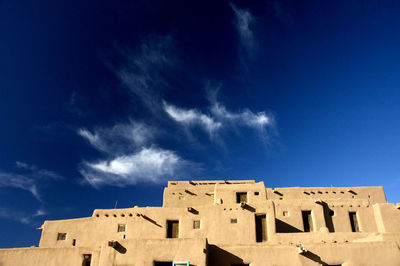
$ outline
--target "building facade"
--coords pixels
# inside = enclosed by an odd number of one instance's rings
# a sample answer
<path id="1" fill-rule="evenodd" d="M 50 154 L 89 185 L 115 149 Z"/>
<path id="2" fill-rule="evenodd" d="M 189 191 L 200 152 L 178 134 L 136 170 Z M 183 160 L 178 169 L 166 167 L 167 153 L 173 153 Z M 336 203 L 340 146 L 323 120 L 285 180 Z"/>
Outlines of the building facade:
<path id="1" fill-rule="evenodd" d="M 124 209 L 96 209 L 91 217 L 65 220 L 45 221 L 41 228 L 42 232 L 39 247 L 4 249 L 0 250 L 0 266 L 19 265 L 43 265 L 126 266 L 130 265 L 146 266 L 179 265 L 204 266 L 247 266 L 340 265 L 351 266 L 355 265 L 400 266 L 400 205 L 388 204 L 382 187 L 360 187 L 342 188 L 336 187 L 300 188 L 266 188 L 263 183 L 250 180 L 241 181 L 170 181 L 164 190 L 163 207 L 136 207 Z"/>

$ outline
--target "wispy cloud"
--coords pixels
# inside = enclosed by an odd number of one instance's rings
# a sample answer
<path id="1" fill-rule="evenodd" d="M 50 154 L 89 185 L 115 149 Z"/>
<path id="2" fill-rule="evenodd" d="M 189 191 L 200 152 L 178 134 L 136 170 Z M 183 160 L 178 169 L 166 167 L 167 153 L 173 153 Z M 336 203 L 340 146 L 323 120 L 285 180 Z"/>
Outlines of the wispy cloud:
<path id="1" fill-rule="evenodd" d="M 91 145 L 98 150 L 103 152 L 115 154 L 134 150 L 135 149 L 148 143 L 153 137 L 155 133 L 154 129 L 142 123 L 139 123 L 134 121 L 130 121 L 130 123 L 124 124 L 117 124 L 110 128 L 97 128 L 92 132 L 86 129 L 82 128 L 78 130 L 78 134 L 84 138 L 88 140 Z"/>
<path id="2" fill-rule="evenodd" d="M 124 65 L 114 71 L 121 81 L 124 86 L 135 96 L 139 98 L 140 102 L 149 110 L 153 112 L 159 111 L 162 97 L 161 96 L 161 91 L 169 86 L 166 76 L 168 74 L 172 71 L 171 66 L 175 65 L 174 64 L 172 39 L 170 36 L 158 37 L 153 36 L 147 40 L 142 42 L 140 49 L 136 52 L 126 51 L 121 51 L 126 61 Z M 168 69 L 171 71 L 166 71 Z"/>
<path id="3" fill-rule="evenodd" d="M 21 175 L 10 173 L 0 172 L 0 187 L 12 187 L 17 188 L 28 191 L 38 200 L 41 201 L 41 197 L 38 191 L 37 187 L 33 178 Z"/>
<path id="4" fill-rule="evenodd" d="M 230 5 L 235 15 L 235 25 L 239 35 L 240 39 L 241 46 L 243 47 L 246 52 L 246 56 L 250 58 L 253 56 L 257 48 L 257 47 L 253 31 L 251 30 L 251 26 L 255 20 L 253 16 L 248 9 L 241 9 L 232 3 Z"/>
<path id="5" fill-rule="evenodd" d="M 62 179 L 63 177 L 55 172 L 53 171 L 38 168 L 37 166 L 33 165 L 18 161 L 16 161 L 16 166 L 19 168 L 24 169 L 30 171 L 30 175 L 33 175 L 40 178 L 44 177 L 47 178 L 58 179 Z"/>
<path id="6" fill-rule="evenodd" d="M 184 160 L 172 151 L 155 148 L 145 148 L 134 154 L 117 157 L 111 160 L 102 161 L 95 163 L 84 163 L 80 170 L 86 181 L 94 187 L 99 187 L 103 185 L 107 185 L 122 186 L 135 184 L 141 181 L 153 182 L 156 183 L 164 180 L 168 177 L 171 177 L 180 172 L 181 174 L 185 167 L 191 165 L 191 163 Z"/>
<path id="7" fill-rule="evenodd" d="M 187 109 L 179 108 L 171 104 L 164 102 L 164 109 L 171 118 L 178 122 L 188 126 L 196 125 L 197 124 L 204 128 L 209 134 L 211 137 L 215 131 L 221 128 L 222 124 L 211 117 L 202 113 L 195 109 Z"/>
<path id="8" fill-rule="evenodd" d="M 40 216 L 44 216 L 48 214 L 48 212 L 41 208 L 37 210 L 33 213 L 29 213 L 24 211 L 17 210 L 9 208 L 0 207 L 0 218 L 3 218 L 19 222 L 25 224 L 34 224 L 35 220 L 36 217 Z"/>
<path id="9" fill-rule="evenodd" d="M 272 128 L 274 127 L 274 119 L 272 115 L 268 115 L 265 111 L 255 113 L 247 109 L 245 109 L 239 112 L 234 112 L 228 111 L 224 105 L 216 100 L 216 91 L 210 98 L 211 105 L 208 107 L 209 113 L 205 114 L 195 109 L 186 109 L 180 108 L 168 103 L 164 102 L 164 110 L 173 120 L 185 126 L 193 126 L 197 125 L 202 127 L 213 139 L 216 133 L 223 129 L 229 129 L 229 127 L 235 127 L 244 126 L 252 128 L 265 134 L 265 130 L 267 127 Z"/>

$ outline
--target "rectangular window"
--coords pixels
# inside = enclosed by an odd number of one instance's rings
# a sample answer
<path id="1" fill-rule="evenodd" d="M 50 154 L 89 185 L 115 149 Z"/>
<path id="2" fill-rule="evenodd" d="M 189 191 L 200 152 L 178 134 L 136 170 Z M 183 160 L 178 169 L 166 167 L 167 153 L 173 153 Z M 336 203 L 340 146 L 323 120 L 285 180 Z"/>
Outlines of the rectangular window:
<path id="1" fill-rule="evenodd" d="M 57 238 L 57 240 L 66 240 L 66 233 L 58 233 Z"/>
<path id="2" fill-rule="evenodd" d="M 314 232 L 313 227 L 312 212 L 310 211 L 302 211 L 302 216 L 304 228 L 304 232 Z"/>
<path id="3" fill-rule="evenodd" d="M 156 262 L 155 260 L 154 265 L 155 266 L 172 266 L 172 261 L 170 262 Z"/>
<path id="4" fill-rule="evenodd" d="M 73 239 L 72 244 L 74 246 L 76 246 L 76 239 Z"/>
<path id="5" fill-rule="evenodd" d="M 358 223 L 357 216 L 356 212 L 349 212 L 350 223 L 351 223 L 352 232 L 360 232 L 359 226 Z"/>
<path id="6" fill-rule="evenodd" d="M 92 255 L 90 254 L 84 254 L 83 257 L 83 261 L 82 265 L 85 266 L 90 266 L 91 264 L 91 259 Z"/>
<path id="7" fill-rule="evenodd" d="M 255 217 L 256 229 L 256 242 L 262 242 L 267 240 L 266 219 L 266 215 L 264 214 L 260 215 L 256 215 Z"/>
<path id="8" fill-rule="evenodd" d="M 178 238 L 179 236 L 179 221 L 175 221 L 169 220 L 167 222 L 167 238 Z"/>
<path id="9" fill-rule="evenodd" d="M 126 226 L 125 224 L 118 224 L 118 227 L 117 232 L 125 232 Z"/>
<path id="10" fill-rule="evenodd" d="M 236 202 L 239 203 L 243 202 L 247 203 L 247 192 L 237 192 L 236 195 Z"/>
<path id="11" fill-rule="evenodd" d="M 173 262 L 172 266 L 173 265 L 174 266 L 189 266 L 189 264 L 190 266 L 189 261 L 182 261 L 180 262 Z"/>
<path id="12" fill-rule="evenodd" d="M 193 222 L 193 229 L 200 229 L 200 220 L 196 220 L 194 221 Z"/>
<path id="13" fill-rule="evenodd" d="M 232 224 L 237 224 L 237 219 L 236 218 L 232 218 L 231 221 Z"/>

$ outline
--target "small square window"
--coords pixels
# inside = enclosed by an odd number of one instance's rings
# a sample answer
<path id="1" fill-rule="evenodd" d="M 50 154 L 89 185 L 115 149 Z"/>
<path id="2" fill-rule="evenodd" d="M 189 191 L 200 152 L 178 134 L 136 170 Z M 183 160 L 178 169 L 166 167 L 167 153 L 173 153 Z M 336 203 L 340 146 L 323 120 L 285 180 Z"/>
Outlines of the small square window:
<path id="1" fill-rule="evenodd" d="M 200 229 L 200 220 L 196 220 L 194 221 L 193 222 L 193 229 Z"/>
<path id="2" fill-rule="evenodd" d="M 254 192 L 254 195 L 257 196 L 259 195 L 259 192 Z"/>
<path id="3" fill-rule="evenodd" d="M 283 216 L 289 216 L 289 212 L 287 211 L 283 211 Z"/>
<path id="4" fill-rule="evenodd" d="M 232 218 L 231 221 L 232 224 L 237 224 L 237 219 L 236 218 Z"/>
<path id="5" fill-rule="evenodd" d="M 66 233 L 58 233 L 57 238 L 57 240 L 66 240 Z"/>
<path id="6" fill-rule="evenodd" d="M 334 216 L 334 214 L 335 214 L 333 210 L 330 210 L 329 213 L 330 216 Z"/>
<path id="7" fill-rule="evenodd" d="M 125 232 L 126 226 L 125 224 L 118 224 L 118 230 L 116 231 L 121 232 Z"/>

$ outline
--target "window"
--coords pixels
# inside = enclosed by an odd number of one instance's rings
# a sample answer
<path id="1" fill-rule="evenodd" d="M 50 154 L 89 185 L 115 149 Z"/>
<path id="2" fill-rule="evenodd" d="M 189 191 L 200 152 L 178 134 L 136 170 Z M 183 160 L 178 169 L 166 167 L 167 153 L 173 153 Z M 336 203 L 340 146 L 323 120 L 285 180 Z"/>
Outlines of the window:
<path id="1" fill-rule="evenodd" d="M 257 196 L 259 195 L 259 192 L 254 192 L 254 195 Z"/>
<path id="2" fill-rule="evenodd" d="M 262 242 L 267 240 L 266 221 L 266 215 L 264 214 L 260 214 L 262 215 L 257 215 L 255 216 L 256 230 L 256 242 Z"/>
<path id="3" fill-rule="evenodd" d="M 118 224 L 118 227 L 117 232 L 125 232 L 126 226 L 125 224 Z"/>
<path id="4" fill-rule="evenodd" d="M 236 218 L 232 218 L 231 221 L 232 224 L 237 224 L 237 219 Z"/>
<path id="5" fill-rule="evenodd" d="M 90 266 L 91 264 L 91 254 L 83 254 L 83 261 L 82 265 L 85 266 Z"/>
<path id="6" fill-rule="evenodd" d="M 176 266 L 189 266 L 189 264 L 190 266 L 189 261 L 183 261 L 181 262 L 173 262 L 173 264 L 171 265 Z"/>
<path id="7" fill-rule="evenodd" d="M 304 232 L 313 232 L 313 228 L 312 213 L 311 211 L 302 211 L 302 216 L 304 228 Z"/>
<path id="8" fill-rule="evenodd" d="M 167 222 L 167 238 L 178 238 L 179 236 L 179 221 L 175 221 L 169 220 Z"/>
<path id="9" fill-rule="evenodd" d="M 154 265 L 155 266 L 172 266 L 172 261 L 170 262 L 156 262 L 155 260 Z"/>
<path id="10" fill-rule="evenodd" d="M 66 240 L 66 233 L 58 233 L 57 238 L 57 240 Z"/>
<path id="11" fill-rule="evenodd" d="M 352 230 L 352 232 L 360 232 L 359 226 L 358 223 L 357 216 L 356 212 L 349 212 L 350 221 Z"/>
<path id="12" fill-rule="evenodd" d="M 287 211 L 283 211 L 283 216 L 289 216 L 289 212 Z"/>
<path id="13" fill-rule="evenodd" d="M 236 195 L 236 202 L 239 203 L 243 202 L 247 203 L 247 192 L 237 192 Z"/>
<path id="14" fill-rule="evenodd" d="M 74 246 L 76 246 L 76 239 L 73 239 L 72 244 Z"/>
<path id="15" fill-rule="evenodd" d="M 193 222 L 193 229 L 200 229 L 200 220 L 196 220 L 194 221 Z"/>

